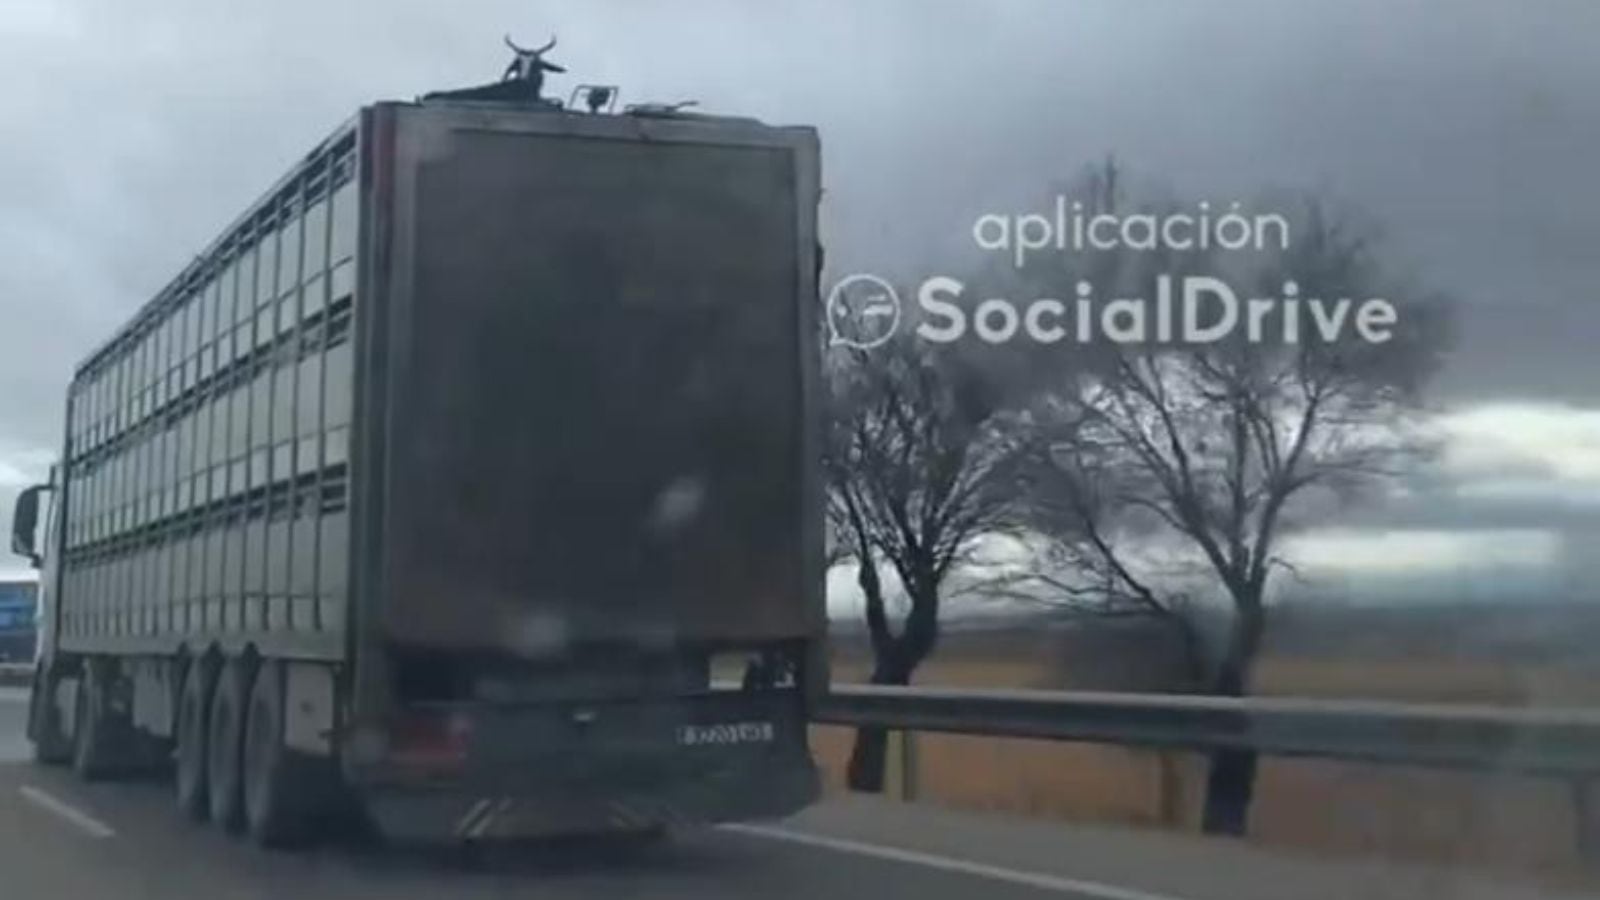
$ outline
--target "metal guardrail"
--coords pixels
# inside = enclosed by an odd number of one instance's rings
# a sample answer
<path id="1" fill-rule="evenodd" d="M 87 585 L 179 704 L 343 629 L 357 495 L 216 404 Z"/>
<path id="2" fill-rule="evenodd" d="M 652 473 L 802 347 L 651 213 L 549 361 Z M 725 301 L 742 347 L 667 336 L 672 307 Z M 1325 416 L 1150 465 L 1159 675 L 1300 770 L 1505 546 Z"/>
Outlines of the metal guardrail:
<path id="1" fill-rule="evenodd" d="M 1551 776 L 1600 776 L 1600 710 L 1563 708 L 1519 709 L 1475 705 L 1421 704 L 1262 697 L 1232 698 L 1202 696 L 834 685 L 812 716 L 823 724 L 1113 744 L 1200 751 L 1234 748 L 1255 750 L 1265 755 L 1333 758 L 1397 764 L 1504 771 Z"/>
<path id="2" fill-rule="evenodd" d="M 1187 695 L 895 687 L 836 684 L 812 714 L 819 724 L 1097 743 L 1196 751 L 1252 749 L 1266 755 L 1331 758 L 1394 764 L 1504 771 L 1558 777 L 1600 777 L 1600 709 L 1574 708 L 1521 709 L 1465 704 L 1424 704 L 1267 697 L 1230 698 Z M 0 663 L 0 686 L 28 686 L 32 677 L 32 664 Z"/>

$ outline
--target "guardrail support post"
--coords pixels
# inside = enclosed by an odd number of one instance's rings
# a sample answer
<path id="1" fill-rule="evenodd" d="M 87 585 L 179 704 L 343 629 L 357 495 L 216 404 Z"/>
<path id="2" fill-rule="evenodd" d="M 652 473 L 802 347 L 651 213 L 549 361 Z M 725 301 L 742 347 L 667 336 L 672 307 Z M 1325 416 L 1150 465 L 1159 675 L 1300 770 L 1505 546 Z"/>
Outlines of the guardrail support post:
<path id="1" fill-rule="evenodd" d="M 1596 783 L 1592 778 L 1578 777 L 1571 782 L 1574 809 L 1576 853 L 1586 866 L 1600 868 L 1600 798 Z"/>
<path id="2" fill-rule="evenodd" d="M 900 795 L 903 801 L 910 802 L 916 800 L 917 791 L 918 773 L 916 747 L 916 733 L 909 730 L 903 730 L 899 732 L 900 738 L 900 765 L 901 787 Z"/>

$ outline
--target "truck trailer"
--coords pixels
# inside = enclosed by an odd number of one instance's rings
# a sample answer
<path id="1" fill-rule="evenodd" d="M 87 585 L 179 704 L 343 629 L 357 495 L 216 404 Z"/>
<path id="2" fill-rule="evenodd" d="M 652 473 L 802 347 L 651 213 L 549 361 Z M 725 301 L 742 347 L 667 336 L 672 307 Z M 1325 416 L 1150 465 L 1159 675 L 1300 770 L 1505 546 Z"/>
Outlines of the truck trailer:
<path id="1" fill-rule="evenodd" d="M 40 637 L 28 725 L 37 758 L 97 779 L 168 765 L 181 813 L 272 845 L 300 843 L 355 814 L 392 838 L 445 841 L 659 829 L 677 824 L 784 816 L 815 799 L 819 782 L 806 740 L 807 709 L 826 684 L 816 322 L 818 141 L 814 130 L 648 107 L 618 113 L 494 99 L 491 93 L 369 105 L 313 150 L 74 372 L 66 400 L 64 449 L 50 480 L 19 499 L 12 546 L 41 568 Z"/>

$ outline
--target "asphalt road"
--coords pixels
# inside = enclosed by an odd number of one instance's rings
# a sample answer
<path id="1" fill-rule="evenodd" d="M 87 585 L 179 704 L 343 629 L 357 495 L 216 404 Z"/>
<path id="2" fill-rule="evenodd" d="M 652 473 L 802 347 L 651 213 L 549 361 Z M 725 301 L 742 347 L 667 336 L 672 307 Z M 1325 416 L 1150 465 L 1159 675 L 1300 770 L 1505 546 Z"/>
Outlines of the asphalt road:
<path id="1" fill-rule="evenodd" d="M 472 856 L 416 849 L 337 845 L 294 854 L 268 852 L 179 820 L 164 783 L 80 784 L 68 772 L 27 764 L 22 690 L 0 688 L 0 897 L 32 900 L 116 897 L 120 900 L 233 900 L 237 898 L 324 900 L 538 897 L 542 900 L 585 900 L 589 898 L 879 900 L 904 897 L 920 900 L 1037 900 L 1284 900 L 1422 898 L 1529 898 L 1566 896 L 1449 870 L 1291 857 L 1242 844 L 1152 832 L 1076 827 L 873 801 L 831 800 L 788 822 L 675 834 L 664 842 L 636 846 L 592 841 L 502 847 Z"/>

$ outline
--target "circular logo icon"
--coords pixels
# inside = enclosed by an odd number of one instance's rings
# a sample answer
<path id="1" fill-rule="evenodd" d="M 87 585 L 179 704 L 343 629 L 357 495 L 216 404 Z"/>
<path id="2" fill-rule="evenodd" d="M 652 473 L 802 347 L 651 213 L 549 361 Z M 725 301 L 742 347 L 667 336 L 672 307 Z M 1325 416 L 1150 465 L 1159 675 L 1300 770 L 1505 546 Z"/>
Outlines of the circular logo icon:
<path id="1" fill-rule="evenodd" d="M 838 281 L 830 292 L 826 306 L 830 346 L 842 345 L 860 349 L 869 349 L 880 346 L 892 338 L 901 323 L 901 307 L 899 298 L 893 286 L 878 276 L 867 274 L 853 274 Z"/>

